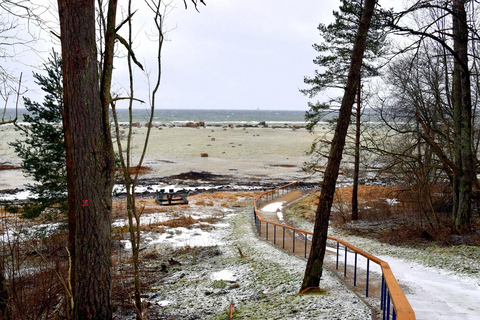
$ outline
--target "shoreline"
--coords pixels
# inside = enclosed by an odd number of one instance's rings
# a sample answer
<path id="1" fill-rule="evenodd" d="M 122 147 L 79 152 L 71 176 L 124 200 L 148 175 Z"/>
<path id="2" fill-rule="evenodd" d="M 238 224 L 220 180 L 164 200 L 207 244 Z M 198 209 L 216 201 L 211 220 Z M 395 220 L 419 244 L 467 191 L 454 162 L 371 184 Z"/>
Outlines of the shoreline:
<path id="1" fill-rule="evenodd" d="M 303 171 L 302 166 L 310 158 L 306 153 L 315 137 L 305 129 L 298 129 L 291 127 L 284 128 L 236 126 L 222 127 L 206 125 L 204 127 L 194 126 L 164 126 L 152 127 L 146 154 L 142 166 L 147 167 L 151 170 L 139 176 L 142 183 L 150 184 L 173 179 L 182 180 L 181 175 L 205 172 L 212 175 L 208 180 L 219 179 L 222 183 L 235 185 L 244 184 L 248 185 L 271 184 L 294 181 L 319 182 L 319 176 L 312 177 Z M 0 164 L 12 166 L 21 166 L 21 160 L 14 152 L 13 148 L 8 143 L 21 138 L 20 133 L 12 128 L 2 127 L 0 131 L 1 143 L 0 148 Z M 5 190 L 24 189 L 27 183 L 34 183 L 31 179 L 24 176 L 22 170 L 0 170 L 0 194 Z M 134 127 L 133 134 L 132 163 L 136 163 L 141 155 L 147 127 Z M 125 145 L 125 130 L 120 142 Z M 114 141 L 114 150 L 118 146 Z"/>

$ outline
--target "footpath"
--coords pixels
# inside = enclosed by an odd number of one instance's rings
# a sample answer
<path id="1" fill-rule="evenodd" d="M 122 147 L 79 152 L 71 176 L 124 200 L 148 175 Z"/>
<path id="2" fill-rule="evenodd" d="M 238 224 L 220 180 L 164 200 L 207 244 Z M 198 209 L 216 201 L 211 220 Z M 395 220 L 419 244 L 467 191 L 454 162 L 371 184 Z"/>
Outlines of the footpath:
<path id="1" fill-rule="evenodd" d="M 386 251 L 398 251 L 401 255 L 401 251 L 416 251 L 414 249 L 394 247 L 371 240 L 355 236 L 341 235 L 339 237 L 357 247 L 364 248 L 389 264 L 394 274 L 402 288 L 414 311 L 417 320 L 448 320 L 452 319 L 473 320 L 480 319 L 480 309 L 477 304 L 480 299 L 480 288 L 475 277 L 468 278 L 463 275 L 433 267 L 428 267 L 419 262 L 413 262 L 409 259 L 380 253 Z M 370 269 L 369 298 L 364 297 L 365 286 L 362 281 L 357 287 L 352 287 L 353 254 L 347 254 L 347 270 L 344 277 L 345 258 L 341 249 L 338 269 L 336 262 L 336 247 L 332 243 L 327 249 L 324 266 L 339 278 L 365 302 L 379 311 L 378 300 L 379 302 L 381 272 L 377 265 L 370 263 Z M 304 195 L 301 190 L 294 190 L 284 195 L 262 204 L 259 209 L 263 218 L 276 223 L 289 225 L 284 216 L 284 209 Z M 295 235 L 296 244 L 295 254 L 304 257 L 303 236 Z M 361 279 L 366 276 L 365 264 L 358 262 L 359 269 L 357 277 Z M 286 243 L 293 243 L 293 233 L 286 232 Z M 292 245 L 286 245 L 285 250 L 292 254 Z M 266 228 L 262 225 L 262 238 L 266 238 Z M 306 256 L 307 258 L 310 248 L 308 244 Z M 268 236 L 271 237 L 271 229 Z M 377 247 L 379 252 L 375 253 Z"/>

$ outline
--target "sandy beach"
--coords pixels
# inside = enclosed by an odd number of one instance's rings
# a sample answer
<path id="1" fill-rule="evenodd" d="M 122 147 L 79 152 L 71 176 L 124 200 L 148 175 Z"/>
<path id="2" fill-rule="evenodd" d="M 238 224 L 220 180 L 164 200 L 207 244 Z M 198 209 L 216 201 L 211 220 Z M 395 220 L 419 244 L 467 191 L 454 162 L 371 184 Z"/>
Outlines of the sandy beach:
<path id="1" fill-rule="evenodd" d="M 232 177 L 232 180 L 240 179 L 245 180 L 268 182 L 279 182 L 305 179 L 311 181 L 316 181 L 319 177 L 310 177 L 302 171 L 302 164 L 310 158 L 305 153 L 309 148 L 314 138 L 306 129 L 251 127 L 243 128 L 237 127 L 229 128 L 216 127 L 207 125 L 206 127 L 164 127 L 152 128 L 151 134 L 146 156 L 143 165 L 152 169 L 143 175 L 141 179 L 155 180 L 164 180 L 173 175 L 191 172 L 205 172 Z M 6 163 L 10 165 L 18 166 L 22 163 L 8 143 L 20 138 L 20 134 L 11 126 L 2 126 L 0 130 L 0 163 Z M 20 170 L 1 170 L 0 190 L 22 188 L 25 183 L 32 182 L 29 178 L 23 176 Z M 134 161 L 139 157 L 147 129 L 146 127 L 134 128 Z M 209 155 L 202 157 L 202 153 Z M 126 140 L 122 139 L 124 146 Z"/>

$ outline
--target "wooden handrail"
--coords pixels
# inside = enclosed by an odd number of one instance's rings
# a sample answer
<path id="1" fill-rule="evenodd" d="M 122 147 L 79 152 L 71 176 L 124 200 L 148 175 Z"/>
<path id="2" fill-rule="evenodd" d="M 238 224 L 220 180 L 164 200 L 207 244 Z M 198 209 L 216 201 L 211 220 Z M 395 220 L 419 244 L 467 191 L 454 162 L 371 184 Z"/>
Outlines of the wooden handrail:
<path id="1" fill-rule="evenodd" d="M 361 249 L 354 246 L 343 240 L 332 237 L 327 237 L 329 240 L 337 242 L 379 265 L 381 268 L 384 279 L 386 285 L 395 310 L 397 320 L 414 320 L 416 319 L 414 311 L 400 286 L 397 281 L 388 263 L 381 259 L 366 252 Z M 296 181 L 285 185 L 262 193 L 254 199 L 254 208 L 258 221 L 284 228 L 300 233 L 313 236 L 312 232 L 286 225 L 270 221 L 263 219 L 259 213 L 257 202 L 265 195 L 290 186 L 297 183 Z"/>

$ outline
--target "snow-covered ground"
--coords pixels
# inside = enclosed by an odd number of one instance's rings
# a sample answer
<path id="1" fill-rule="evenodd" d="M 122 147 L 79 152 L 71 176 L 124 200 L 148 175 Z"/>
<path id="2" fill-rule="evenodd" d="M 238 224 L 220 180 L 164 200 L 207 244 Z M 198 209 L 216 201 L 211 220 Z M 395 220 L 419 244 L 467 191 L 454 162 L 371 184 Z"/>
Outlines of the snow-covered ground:
<path id="1" fill-rule="evenodd" d="M 164 252 L 188 247 L 197 248 L 211 248 L 215 254 L 207 257 L 185 256 L 180 260 L 183 266 L 174 268 L 158 283 L 150 287 L 145 301 L 160 313 L 174 319 L 220 319 L 224 318 L 232 304 L 237 318 L 263 319 L 370 319 L 370 309 L 327 270 L 322 280 L 322 287 L 328 292 L 324 295 L 297 296 L 305 266 L 305 260 L 288 254 L 255 236 L 251 223 L 251 198 L 227 207 L 217 205 L 209 206 L 196 205 L 194 200 L 186 210 L 179 207 L 166 211 L 142 215 L 142 225 L 154 224 L 168 220 L 170 214 L 176 212 L 197 219 L 210 217 L 214 211 L 221 216 L 221 220 L 204 229 L 199 226 L 168 228 L 163 232 L 145 232 L 142 236 L 146 251 Z M 330 229 L 330 235 L 344 240 L 388 262 L 399 283 L 402 287 L 416 314 L 417 319 L 480 319 L 480 264 L 478 247 L 458 247 L 454 253 L 444 248 L 415 248 L 397 247 Z M 5 236 L 20 235 L 27 238 L 39 230 L 46 232 L 59 226 L 50 224 L 30 229 L 29 233 L 11 229 Z M 262 209 L 276 213 L 282 220 L 285 203 L 277 202 Z M 307 230 L 313 229 L 311 225 L 302 219 L 300 227 Z M 114 222 L 114 227 L 123 227 L 125 220 L 119 219 Z M 248 257 L 239 258 L 238 247 Z M 371 271 L 379 272 L 378 268 L 371 264 Z M 127 250 L 128 242 L 122 241 Z"/>
<path id="2" fill-rule="evenodd" d="M 194 252 L 174 257 L 183 264 L 168 269 L 168 273 L 156 283 L 149 284 L 150 289 L 146 293 L 145 301 L 160 319 L 227 319 L 232 305 L 235 319 L 371 319 L 370 309 L 338 279 L 329 272 L 325 271 L 322 286 L 326 294 L 298 295 L 305 267 L 305 260 L 288 254 L 255 236 L 252 225 L 251 198 L 240 206 L 238 203 L 227 209 L 227 214 L 219 221 L 212 223 L 210 230 L 195 231 L 195 225 L 190 229 L 180 228 L 169 228 L 162 234 L 168 234 L 167 238 L 161 240 L 162 235 L 147 235 L 143 238 L 147 244 L 146 251 L 153 250 L 166 257 L 172 249 L 180 249 L 195 246 Z M 196 217 L 207 216 L 212 212 L 221 208 L 197 207 L 193 201 L 185 215 L 196 211 Z M 239 248 L 246 257 L 240 257 Z"/>

